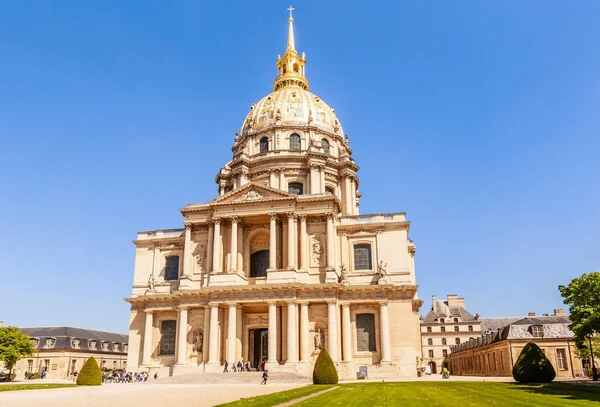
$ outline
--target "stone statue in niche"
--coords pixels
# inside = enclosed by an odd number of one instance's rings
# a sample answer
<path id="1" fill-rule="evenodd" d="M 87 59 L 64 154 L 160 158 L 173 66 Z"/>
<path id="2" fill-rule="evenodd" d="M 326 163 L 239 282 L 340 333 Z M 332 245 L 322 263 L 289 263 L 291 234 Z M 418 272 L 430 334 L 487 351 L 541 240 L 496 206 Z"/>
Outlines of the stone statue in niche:
<path id="1" fill-rule="evenodd" d="M 153 274 L 152 273 L 149 277 L 148 284 L 148 289 L 152 291 L 154 290 L 155 284 L 155 279 Z"/>
<path id="2" fill-rule="evenodd" d="M 193 340 L 193 352 L 200 353 L 202 353 L 203 349 L 203 333 L 199 331 L 194 333 Z"/>
<path id="3" fill-rule="evenodd" d="M 198 244 L 195 251 L 195 255 L 196 261 L 198 268 L 199 271 L 204 271 L 204 267 L 206 258 L 206 249 L 207 245 L 205 244 Z"/>
<path id="4" fill-rule="evenodd" d="M 325 340 L 325 337 L 323 329 L 321 329 L 317 328 L 316 330 L 315 328 L 314 339 L 314 348 L 315 350 L 319 350 L 323 349 L 324 344 Z"/>
<path id="5" fill-rule="evenodd" d="M 348 274 L 347 269 L 344 263 L 343 262 L 340 266 L 340 273 L 339 282 L 343 285 L 348 285 L 349 283 L 348 278 Z"/>
<path id="6" fill-rule="evenodd" d="M 317 236 L 313 236 L 311 240 L 312 254 L 312 260 L 313 266 L 322 266 L 324 262 L 324 258 L 323 254 L 324 250 L 323 243 L 321 238 Z"/>
<path id="7" fill-rule="evenodd" d="M 387 263 L 382 260 L 380 260 L 378 266 L 378 273 L 382 278 L 386 276 L 387 274 L 386 270 L 387 266 Z"/>

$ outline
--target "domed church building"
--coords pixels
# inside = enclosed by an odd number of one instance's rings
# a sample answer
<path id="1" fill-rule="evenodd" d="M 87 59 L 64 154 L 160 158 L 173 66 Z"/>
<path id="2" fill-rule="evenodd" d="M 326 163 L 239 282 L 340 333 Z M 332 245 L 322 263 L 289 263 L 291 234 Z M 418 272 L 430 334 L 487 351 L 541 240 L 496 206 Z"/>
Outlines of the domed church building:
<path id="1" fill-rule="evenodd" d="M 418 311 L 423 302 L 418 299 L 414 268 L 415 246 L 408 236 L 409 224 L 404 213 L 359 215 L 359 169 L 352 156 L 352 150 L 334 110 L 310 90 L 305 73 L 306 57 L 295 50 L 293 19 L 290 12 L 287 49 L 278 59 L 273 91 L 252 106 L 235 138 L 232 157 L 216 175 L 219 196 L 207 203 L 186 205 L 181 211 L 184 228 L 138 232 L 132 297 L 126 299 L 131 305 L 127 369 L 157 371 L 161 375 L 223 371 L 224 363 L 249 362 L 252 368 L 309 375 L 320 350 L 327 349 L 343 379 L 356 379 L 360 372 L 371 378 L 415 377 L 421 353 Z"/>

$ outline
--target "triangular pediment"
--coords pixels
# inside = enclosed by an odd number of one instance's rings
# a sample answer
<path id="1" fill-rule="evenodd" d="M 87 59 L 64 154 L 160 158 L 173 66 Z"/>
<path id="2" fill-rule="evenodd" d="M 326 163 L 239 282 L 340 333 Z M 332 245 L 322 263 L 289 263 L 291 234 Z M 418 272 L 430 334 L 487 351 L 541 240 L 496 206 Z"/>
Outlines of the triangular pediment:
<path id="1" fill-rule="evenodd" d="M 296 195 L 292 194 L 276 189 L 262 185 L 252 183 L 248 183 L 242 187 L 226 194 L 210 202 L 211 205 L 215 205 L 237 203 L 244 203 L 259 202 L 271 200 L 290 199 L 297 199 Z"/>

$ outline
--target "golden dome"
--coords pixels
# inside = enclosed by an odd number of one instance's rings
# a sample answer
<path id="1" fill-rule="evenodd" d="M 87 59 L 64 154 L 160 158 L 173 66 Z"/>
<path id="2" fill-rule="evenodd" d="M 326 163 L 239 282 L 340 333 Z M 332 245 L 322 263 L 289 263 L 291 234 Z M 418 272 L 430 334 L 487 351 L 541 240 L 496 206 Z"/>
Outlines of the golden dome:
<path id="1" fill-rule="evenodd" d="M 261 131 L 276 126 L 288 126 L 299 127 L 312 126 L 331 134 L 343 137 L 343 131 L 333 109 L 317 96 L 308 91 L 296 86 L 284 86 L 263 98 L 257 103 L 253 105 L 241 129 L 241 134 L 246 134 L 248 130 Z"/>
<path id="2" fill-rule="evenodd" d="M 315 127 L 325 132 L 343 137 L 343 132 L 333 109 L 317 96 L 309 92 L 309 86 L 305 74 L 305 52 L 300 57 L 295 48 L 293 26 L 292 9 L 290 6 L 290 12 L 287 47 L 283 57 L 278 57 L 277 63 L 278 75 L 274 82 L 274 92 L 264 97 L 258 103 L 251 105 L 251 110 L 247 116 L 241 129 L 241 134 L 245 135 L 250 131 L 261 131 L 274 126 Z"/>

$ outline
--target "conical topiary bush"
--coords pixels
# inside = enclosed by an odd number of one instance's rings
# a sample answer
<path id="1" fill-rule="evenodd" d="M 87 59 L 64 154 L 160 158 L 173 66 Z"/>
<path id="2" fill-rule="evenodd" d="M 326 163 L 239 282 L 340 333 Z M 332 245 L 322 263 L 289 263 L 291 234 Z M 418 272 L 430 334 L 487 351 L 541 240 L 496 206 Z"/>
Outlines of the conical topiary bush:
<path id="1" fill-rule="evenodd" d="M 554 368 L 549 360 L 538 346 L 534 343 L 530 342 L 523 348 L 513 368 L 512 374 L 514 379 L 518 382 L 525 383 L 545 383 L 552 382 L 556 375 Z"/>
<path id="2" fill-rule="evenodd" d="M 95 385 L 101 385 L 102 381 L 102 373 L 94 357 L 90 357 L 84 364 L 79 373 L 77 377 L 77 385 L 86 385 L 90 386 Z"/>
<path id="3" fill-rule="evenodd" d="M 326 349 L 322 349 L 319 354 L 315 363 L 313 373 L 313 384 L 338 384 L 338 376 L 336 368 L 334 363 Z"/>

